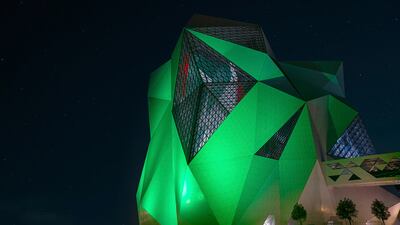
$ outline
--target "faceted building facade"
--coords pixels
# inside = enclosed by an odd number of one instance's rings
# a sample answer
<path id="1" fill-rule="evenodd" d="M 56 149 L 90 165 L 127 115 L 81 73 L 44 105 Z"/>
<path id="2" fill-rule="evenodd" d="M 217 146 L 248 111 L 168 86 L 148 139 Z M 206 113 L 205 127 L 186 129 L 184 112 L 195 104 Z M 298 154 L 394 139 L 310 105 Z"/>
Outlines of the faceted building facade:
<path id="1" fill-rule="evenodd" d="M 370 205 L 371 197 L 378 196 L 395 211 L 400 207 L 397 186 L 399 179 L 400 153 L 377 155 L 358 112 L 346 102 L 342 63 L 338 61 L 280 61 L 276 59 L 262 30 L 258 25 L 204 16 L 195 15 L 182 31 L 170 59 L 151 74 L 148 99 L 151 138 L 136 195 L 140 224 L 194 224 L 291 224 L 290 214 L 295 203 L 301 202 L 309 213 L 307 223 L 324 224 L 329 221 L 336 221 L 335 208 L 338 201 L 345 196 L 353 198 L 359 206 Z M 360 211 L 358 222 L 363 223 L 374 220 L 368 209 L 366 213 Z M 392 212 L 392 224 L 398 223 L 397 212 Z M 360 193 L 375 193 L 370 197 L 359 197 Z"/>

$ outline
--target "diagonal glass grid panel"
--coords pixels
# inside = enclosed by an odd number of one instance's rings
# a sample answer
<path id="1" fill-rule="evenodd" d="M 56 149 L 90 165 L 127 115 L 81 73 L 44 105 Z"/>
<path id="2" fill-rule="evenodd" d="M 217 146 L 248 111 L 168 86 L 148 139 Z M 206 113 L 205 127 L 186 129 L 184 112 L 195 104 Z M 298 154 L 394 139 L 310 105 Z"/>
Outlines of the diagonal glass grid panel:
<path id="1" fill-rule="evenodd" d="M 220 125 L 229 113 L 208 89 L 204 86 L 201 93 L 201 97 L 196 123 L 195 131 L 193 140 L 193 144 L 190 156 L 190 160 L 194 158 L 194 157 L 204 145 L 214 132 Z"/>
<path id="2" fill-rule="evenodd" d="M 181 54 L 178 67 L 178 74 L 176 80 L 174 100 L 174 105 L 176 105 L 183 101 L 183 100 L 193 92 L 197 90 L 202 84 L 202 80 L 200 76 L 194 60 L 193 55 L 190 49 L 190 44 L 187 39 L 187 35 L 185 32 L 183 40 L 183 45 Z"/>
<path id="3" fill-rule="evenodd" d="M 173 110 L 173 114 L 178 132 L 187 159 L 190 154 L 190 149 L 194 128 L 196 122 L 196 118 L 195 118 L 199 100 L 200 100 L 200 87 L 198 89 L 185 98 L 182 102 L 174 106 Z"/>
<path id="4" fill-rule="evenodd" d="M 303 107 L 302 107 L 297 111 L 268 141 L 257 151 L 256 155 L 262 156 L 264 157 L 273 159 L 278 160 L 282 154 L 285 147 L 293 130 L 302 111 Z"/>
<path id="5" fill-rule="evenodd" d="M 233 109 L 250 89 L 254 86 L 254 82 L 235 82 L 233 83 L 211 83 L 206 85 L 207 89 L 214 95 L 223 106 L 224 108 L 230 112 L 233 110 Z"/>
<path id="6" fill-rule="evenodd" d="M 193 28 L 193 30 L 215 37 L 224 40 L 250 48 L 256 50 L 263 52 L 267 52 L 266 44 L 265 42 L 263 33 L 260 27 L 255 25 L 251 26 L 228 26 L 220 27 L 222 26 L 203 27 L 199 27 Z"/>
<path id="7" fill-rule="evenodd" d="M 247 74 L 242 70 L 219 53 L 210 47 L 202 41 L 190 33 L 186 31 L 188 42 L 201 78 L 205 83 L 228 82 L 239 82 L 243 81 L 252 82 L 257 82 L 254 78 Z"/>
<path id="8" fill-rule="evenodd" d="M 375 154 L 376 152 L 374 147 L 368 135 L 365 127 L 360 117 L 356 115 L 356 117 L 342 135 L 337 141 L 331 149 L 328 154 L 333 157 L 342 158 L 351 158 L 368 155 Z"/>
<path id="9" fill-rule="evenodd" d="M 174 101 L 173 104 L 173 114 L 188 163 L 189 163 L 207 141 L 222 122 L 245 95 L 255 84 L 256 80 L 247 74 L 220 54 L 188 32 L 185 32 L 178 70 L 178 75 L 176 80 Z"/>

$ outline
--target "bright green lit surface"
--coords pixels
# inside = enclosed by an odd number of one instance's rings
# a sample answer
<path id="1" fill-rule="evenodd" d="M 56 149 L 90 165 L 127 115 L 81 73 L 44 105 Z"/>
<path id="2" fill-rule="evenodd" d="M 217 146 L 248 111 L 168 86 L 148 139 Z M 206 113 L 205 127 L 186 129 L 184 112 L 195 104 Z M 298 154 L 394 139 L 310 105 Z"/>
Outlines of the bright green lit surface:
<path id="1" fill-rule="evenodd" d="M 275 63 L 267 54 L 201 33 L 186 28 L 185 32 L 190 32 L 205 43 L 259 81 L 269 80 L 269 85 L 258 81 L 215 131 L 188 166 L 172 113 L 174 91 L 183 40 L 182 32 L 169 61 L 151 74 L 148 95 L 149 117 L 151 138 L 136 196 L 139 211 L 143 220 L 141 224 L 160 224 L 164 225 L 239 224 L 244 225 L 263 224 L 268 215 L 274 215 L 278 224 L 287 224 L 293 205 L 298 201 L 317 160 L 316 143 L 329 148 L 352 122 L 358 112 L 331 95 L 344 95 L 342 68 L 341 62 L 293 62 L 282 64 L 284 71 L 290 73 L 285 77 Z M 291 118 L 291 116 L 303 106 L 301 114 L 279 160 L 262 157 L 254 154 Z M 301 94 L 302 100 L 284 92 L 284 85 L 293 85 Z M 318 135 L 314 136 L 312 132 L 312 121 Z M 274 83 L 274 81 L 285 80 L 285 84 Z M 290 83 L 282 78 L 289 79 Z"/>
<path id="2" fill-rule="evenodd" d="M 208 164 L 200 163 L 201 159 L 191 163 L 190 167 L 199 183 L 200 184 L 205 195 L 208 200 L 210 207 L 216 215 L 217 219 L 220 224 L 231 224 L 233 216 L 241 191 L 252 157 L 253 156 L 242 156 L 242 157 L 222 159 L 224 157 L 216 157 L 220 159 L 211 159 Z"/>
<path id="3" fill-rule="evenodd" d="M 148 97 L 161 99 L 166 100 L 171 100 L 172 93 L 171 92 L 171 60 L 169 60 L 152 73 L 150 79 L 148 93 Z"/>
<path id="4" fill-rule="evenodd" d="M 159 124 L 162 118 L 168 110 L 168 109 L 172 108 L 170 106 L 170 101 L 163 100 L 155 98 L 149 98 L 148 101 L 149 115 L 150 131 L 151 137 Z"/>
<path id="5" fill-rule="evenodd" d="M 152 136 L 154 132 L 159 124 L 161 119 L 167 111 L 172 98 L 171 85 L 170 86 L 171 80 L 171 61 L 169 60 L 151 74 L 149 85 L 148 94 L 149 121 L 150 123 L 150 133 Z"/>
<path id="6" fill-rule="evenodd" d="M 216 224 L 218 223 L 216 219 L 207 202 L 207 200 L 201 190 L 196 180 L 193 176 L 188 166 L 186 170 L 186 175 L 184 180 L 182 189 L 180 194 L 181 198 L 180 214 L 179 219 L 180 224 L 192 224 L 196 225 L 211 224 Z"/>
<path id="7" fill-rule="evenodd" d="M 284 123 L 288 121 L 291 116 L 304 104 L 304 101 L 283 92 L 262 83 L 258 83 L 255 87 L 257 91 L 256 110 L 257 111 L 256 118 L 255 140 L 256 150 L 254 153 L 266 143 L 266 141 L 282 127 Z"/>
<path id="8" fill-rule="evenodd" d="M 172 160 L 173 162 L 173 153 L 171 131 L 172 120 L 170 115 L 166 114 L 165 115 L 160 123 L 151 140 L 148 150 L 148 154 L 146 158 L 145 175 L 142 192 L 144 194 L 141 199 L 141 206 L 147 211 L 161 224 L 177 224 L 176 207 L 174 178 Z"/>
<path id="9" fill-rule="evenodd" d="M 209 201 L 210 206 L 215 213 L 221 224 L 231 224 L 249 168 L 255 153 L 296 111 L 304 102 L 289 95 L 261 83 L 257 83 L 235 108 L 216 131 L 189 165 L 193 172 Z M 230 187 L 229 192 L 226 191 L 226 187 Z"/>
<path id="10" fill-rule="evenodd" d="M 196 224 L 229 224 L 233 223 L 250 224 L 262 221 L 267 215 L 260 213 L 255 214 L 251 209 L 263 207 L 265 212 L 279 214 L 279 210 L 274 205 L 279 203 L 280 186 L 278 161 L 257 156 L 254 153 L 303 105 L 303 101 L 262 83 L 257 83 L 225 120 L 194 159 L 188 168 L 180 143 L 171 111 L 172 103 L 168 101 L 149 98 L 150 117 L 154 124 L 153 133 L 138 189 L 137 198 L 142 208 L 161 224 L 175 224 L 179 223 Z M 152 82 L 169 82 L 168 79 L 152 79 Z M 259 170 L 266 171 L 275 171 L 259 175 Z M 270 199 L 273 204 L 268 204 L 265 199 Z M 230 187 L 228 192 L 226 187 Z"/>
<path id="11" fill-rule="evenodd" d="M 316 161 L 316 152 L 312 135 L 312 130 L 307 107 L 304 107 L 302 112 L 279 161 L 280 189 L 280 213 L 281 219 L 280 224 L 287 224 L 294 204 L 298 201 Z"/>
<path id="12" fill-rule="evenodd" d="M 265 53 L 254 50 L 237 44 L 219 39 L 202 33 L 187 29 L 191 33 L 211 47 L 231 61 L 239 67 L 259 81 L 264 80 L 270 79 L 278 77 L 283 76 L 282 72 L 280 70 L 271 58 Z"/>
<path id="13" fill-rule="evenodd" d="M 339 100 L 333 96 L 329 96 L 329 103 L 328 107 L 334 126 L 339 134 L 343 133 L 343 131 L 347 128 L 358 113 L 352 108 Z"/>
<path id="14" fill-rule="evenodd" d="M 400 179 L 400 175 L 396 175 L 391 173 L 381 174 L 381 176 L 376 177 L 361 167 L 361 166 L 365 160 L 375 160 L 378 158 L 384 162 L 375 164 L 378 169 L 382 170 L 394 159 L 398 159 L 400 156 L 400 152 L 393 152 L 391 153 L 379 154 L 364 156 L 353 158 L 339 159 L 335 160 L 331 160 L 323 162 L 322 167 L 324 171 L 325 178 L 328 185 L 337 186 L 360 185 L 372 184 L 373 185 L 396 185 Z M 332 164 L 336 164 L 338 163 L 348 168 L 335 169 L 331 167 Z M 349 176 L 354 175 L 358 176 L 359 180 L 349 180 Z M 347 175 L 342 175 L 342 173 L 345 169 L 352 173 Z M 328 176 L 334 176 L 339 175 L 338 179 L 334 181 Z"/>
<path id="15" fill-rule="evenodd" d="M 171 67 L 170 60 L 152 73 L 149 86 L 149 110 L 151 138 L 137 194 L 137 200 L 140 204 L 140 208 L 146 211 L 160 224 L 177 224 L 176 205 L 177 178 L 183 179 L 178 172 L 175 173 L 174 169 L 179 167 L 172 162 L 180 163 L 181 168 L 187 168 L 185 159 L 179 161 L 179 156 L 184 157 L 180 145 L 172 115 Z"/>
<path id="16" fill-rule="evenodd" d="M 252 154 L 255 150 L 254 142 L 256 119 L 257 95 L 257 85 L 250 90 L 250 91 L 241 101 L 215 132 L 202 149 L 196 156 L 190 164 L 190 166 L 204 193 L 207 197 L 211 208 L 214 212 L 220 224 L 231 224 L 237 203 L 253 156 Z"/>
<path id="17" fill-rule="evenodd" d="M 186 163 L 186 159 L 181 144 L 177 131 L 175 123 L 172 118 L 172 123 L 171 130 L 172 134 L 173 158 L 172 162 L 171 162 L 173 166 L 175 174 L 175 193 L 177 204 L 177 206 L 178 210 L 181 206 L 182 198 L 182 193 L 184 182 L 187 176 L 187 171 L 188 167 Z M 172 117 L 171 113 L 170 116 Z"/>
<path id="18" fill-rule="evenodd" d="M 136 197 L 139 209 L 148 212 L 159 224 L 217 224 L 216 219 L 209 207 L 207 201 L 192 174 L 187 164 L 180 141 L 172 114 L 171 85 L 170 77 L 171 73 L 171 67 L 166 63 L 152 74 L 149 87 L 149 114 L 151 134 L 151 138 Z"/>
<path id="19" fill-rule="evenodd" d="M 234 224 L 244 224 L 248 225 L 257 224 L 263 224 L 264 221 L 268 214 L 273 214 L 277 215 L 279 212 L 279 164 L 277 160 L 275 160 L 258 156 L 253 156 L 243 189 L 236 211 L 234 220 Z"/>
<path id="20" fill-rule="evenodd" d="M 344 132 L 354 119 L 355 117 L 358 113 L 353 109 L 349 106 L 332 96 L 328 96 L 328 107 L 330 122 L 329 131 L 329 141 L 328 146 L 329 148 L 333 146 L 333 145 L 336 141 Z"/>

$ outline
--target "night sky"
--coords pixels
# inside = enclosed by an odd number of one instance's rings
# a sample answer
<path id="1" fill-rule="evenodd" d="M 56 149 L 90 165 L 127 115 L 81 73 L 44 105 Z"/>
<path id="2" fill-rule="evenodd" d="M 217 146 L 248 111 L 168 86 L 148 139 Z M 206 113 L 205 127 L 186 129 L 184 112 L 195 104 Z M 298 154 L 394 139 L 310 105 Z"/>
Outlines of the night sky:
<path id="1" fill-rule="evenodd" d="M 107 1 L 17 0 L 12 2 L 0 1 L 0 225 L 137 225 L 135 194 L 149 139 L 149 134 L 146 97 L 149 73 L 169 58 L 181 29 L 193 13 L 198 13 L 256 23 L 262 26 L 278 59 L 283 60 L 343 60 L 348 100 L 359 110 L 377 150 L 381 152 L 399 151 L 400 98 L 400 1 L 292 1 L 209 1 L 203 0 L 196 3 L 186 1 Z"/>

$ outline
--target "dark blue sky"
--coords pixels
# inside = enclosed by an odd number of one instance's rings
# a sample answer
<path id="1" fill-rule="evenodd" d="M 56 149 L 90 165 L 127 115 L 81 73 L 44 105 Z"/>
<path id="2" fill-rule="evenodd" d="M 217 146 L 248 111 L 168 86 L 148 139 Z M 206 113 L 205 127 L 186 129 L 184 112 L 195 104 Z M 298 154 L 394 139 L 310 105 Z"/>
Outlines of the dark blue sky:
<path id="1" fill-rule="evenodd" d="M 400 107 L 399 103 L 400 4 L 396 1 L 276 1 L 183 1 L 74 1 L 18 0 L 0 2 L 0 116 L 0 225 L 129 225 L 137 223 L 135 193 L 149 138 L 146 96 L 149 73 L 168 59 L 182 27 L 194 12 L 249 22 L 259 23 L 268 37 L 279 60 L 343 60 L 348 99 L 360 112 L 376 148 L 382 152 L 399 150 Z"/>

